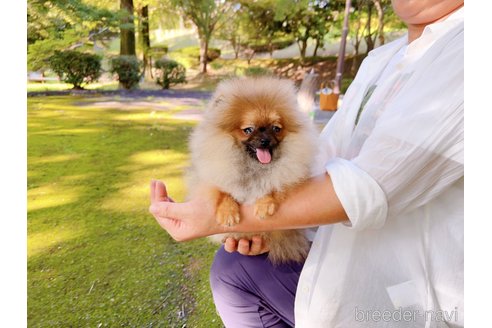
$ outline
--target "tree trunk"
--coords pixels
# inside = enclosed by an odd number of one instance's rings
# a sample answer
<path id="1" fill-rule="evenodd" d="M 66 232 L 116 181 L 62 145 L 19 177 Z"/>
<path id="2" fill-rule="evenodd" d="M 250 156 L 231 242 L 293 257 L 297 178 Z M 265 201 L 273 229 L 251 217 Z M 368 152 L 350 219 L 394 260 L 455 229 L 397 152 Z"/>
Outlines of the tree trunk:
<path id="1" fill-rule="evenodd" d="M 384 11 L 381 4 L 381 0 L 373 0 L 375 6 L 377 11 L 378 17 L 378 21 L 377 34 L 379 41 L 379 46 L 383 45 L 385 43 L 384 32 Z"/>
<path id="2" fill-rule="evenodd" d="M 372 17 L 372 9 L 373 7 L 371 3 L 368 3 L 368 16 L 366 25 L 367 35 L 365 35 L 366 47 L 366 54 L 367 54 L 372 50 L 374 49 L 374 40 L 372 37 L 371 25 Z"/>
<path id="3" fill-rule="evenodd" d="M 128 13 L 122 18 L 120 30 L 120 55 L 136 55 L 135 46 L 135 30 L 134 26 L 133 17 L 134 11 L 133 0 L 120 0 L 120 9 Z"/>
<path id="4" fill-rule="evenodd" d="M 344 68 L 345 55 L 346 45 L 346 41 L 348 33 L 348 24 L 351 4 L 351 0 L 346 0 L 344 18 L 342 33 L 339 51 L 337 63 L 337 67 L 335 79 L 334 94 L 340 94 L 341 88 L 342 77 Z"/>
<path id="5" fill-rule="evenodd" d="M 152 80 L 153 78 L 152 74 L 152 70 L 149 53 L 150 49 L 150 41 L 149 24 L 148 5 L 143 7 L 142 7 L 140 11 L 141 25 L 142 45 L 143 55 L 144 77 L 147 80 Z"/>
<path id="6" fill-rule="evenodd" d="M 316 57 L 317 56 L 317 52 L 320 44 L 320 42 L 319 38 L 316 38 L 315 43 L 315 47 L 313 53 L 313 57 Z"/>
<path id="7" fill-rule="evenodd" d="M 301 61 L 304 62 L 306 56 L 307 44 L 309 38 L 310 28 L 306 28 L 306 29 L 303 36 L 301 37 L 300 42 L 301 42 L 300 47 L 300 51 Z"/>
<path id="8" fill-rule="evenodd" d="M 301 44 L 300 51 L 301 61 L 305 61 L 304 60 L 306 56 L 307 43 L 307 39 L 303 39 L 302 41 L 301 39 Z"/>
<path id="9" fill-rule="evenodd" d="M 359 51 L 361 40 L 361 35 L 360 31 L 362 26 L 361 17 L 361 8 L 357 2 L 356 5 L 355 9 L 357 12 L 357 21 L 355 25 L 354 42 L 353 44 L 354 48 L 354 57 L 352 61 L 351 70 L 351 74 L 355 75 L 359 67 Z"/>
<path id="10" fill-rule="evenodd" d="M 232 36 L 230 40 L 231 45 L 233 49 L 235 57 L 235 59 L 238 59 L 239 55 L 240 47 L 240 40 L 239 36 L 233 35 Z"/>
<path id="11" fill-rule="evenodd" d="M 207 64 L 208 60 L 207 56 L 208 50 L 208 46 L 209 40 L 204 36 L 200 36 L 200 58 L 201 72 L 203 73 L 207 73 Z"/>

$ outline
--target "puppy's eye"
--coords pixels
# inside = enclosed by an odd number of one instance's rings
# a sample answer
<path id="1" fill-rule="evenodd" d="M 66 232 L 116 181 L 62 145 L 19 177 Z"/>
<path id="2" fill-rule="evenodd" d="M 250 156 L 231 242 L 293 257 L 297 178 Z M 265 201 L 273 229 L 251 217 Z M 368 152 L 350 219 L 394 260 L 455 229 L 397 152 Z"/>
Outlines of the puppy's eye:
<path id="1" fill-rule="evenodd" d="M 277 126 L 273 126 L 273 128 L 272 128 L 275 133 L 279 133 L 281 130 L 281 128 Z"/>
<path id="2" fill-rule="evenodd" d="M 251 127 L 248 127 L 244 129 L 243 128 L 243 132 L 247 135 L 249 135 L 255 130 Z"/>

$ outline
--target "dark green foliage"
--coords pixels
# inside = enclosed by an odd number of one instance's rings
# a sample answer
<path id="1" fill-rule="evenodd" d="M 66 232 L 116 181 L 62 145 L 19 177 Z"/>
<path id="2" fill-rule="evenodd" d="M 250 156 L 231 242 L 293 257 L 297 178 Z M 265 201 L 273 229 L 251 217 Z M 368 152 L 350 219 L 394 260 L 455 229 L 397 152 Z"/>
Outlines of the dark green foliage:
<path id="1" fill-rule="evenodd" d="M 198 62 L 200 59 L 200 49 L 201 48 L 192 46 L 193 47 L 186 47 L 179 50 L 177 51 L 184 55 L 189 56 L 195 58 Z M 220 57 L 221 53 L 221 50 L 217 48 L 208 48 L 207 55 L 207 62 L 211 62 L 216 59 Z"/>
<path id="2" fill-rule="evenodd" d="M 65 51 L 57 51 L 48 59 L 51 69 L 65 82 L 73 84 L 75 89 L 82 89 L 81 83 L 90 83 L 98 79 L 101 74 L 101 58 L 96 55 L 70 50 Z"/>
<path id="3" fill-rule="evenodd" d="M 208 48 L 207 55 L 207 61 L 210 62 L 211 62 L 216 59 L 220 57 L 221 53 L 221 50 L 217 48 Z"/>
<path id="4" fill-rule="evenodd" d="M 295 42 L 295 39 L 291 37 L 282 37 L 284 38 L 280 38 L 273 40 L 270 42 L 267 40 L 259 40 L 257 41 L 255 40 L 248 43 L 244 43 L 242 47 L 248 47 L 254 50 L 258 53 L 261 52 L 267 52 L 271 51 L 285 48 L 289 46 Z"/>
<path id="5" fill-rule="evenodd" d="M 267 68 L 259 66 L 249 66 L 251 67 L 247 67 L 244 71 L 244 75 L 247 76 L 255 77 L 259 76 L 272 75 L 272 72 Z"/>
<path id="6" fill-rule="evenodd" d="M 76 29 L 83 25 L 94 31 L 101 28 L 109 27 L 115 29 L 118 23 L 119 13 L 99 5 L 94 1 L 90 4 L 82 0 L 27 0 L 27 42 L 29 46 L 37 41 L 48 39 L 60 39 L 66 31 Z"/>
<path id="7" fill-rule="evenodd" d="M 111 68 L 110 73 L 118 75 L 118 80 L 122 86 L 126 89 L 131 89 L 137 86 L 141 77 L 141 65 L 139 60 L 134 56 L 128 56 L 117 56 L 112 58 L 111 63 Z"/>
<path id="8" fill-rule="evenodd" d="M 155 62 L 156 74 L 156 82 L 164 88 L 162 89 L 169 89 L 170 86 L 180 83 L 186 83 L 186 70 L 184 66 L 173 60 L 169 59 L 160 59 Z"/>

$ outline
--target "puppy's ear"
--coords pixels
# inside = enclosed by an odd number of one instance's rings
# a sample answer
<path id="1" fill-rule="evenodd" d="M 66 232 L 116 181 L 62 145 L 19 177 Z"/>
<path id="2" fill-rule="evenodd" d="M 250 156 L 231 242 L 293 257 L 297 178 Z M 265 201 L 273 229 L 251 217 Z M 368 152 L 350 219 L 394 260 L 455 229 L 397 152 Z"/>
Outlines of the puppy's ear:
<path id="1" fill-rule="evenodd" d="M 224 102 L 225 98 L 226 97 L 222 94 L 219 94 L 215 96 L 212 100 L 212 106 L 215 107 L 219 105 L 223 102 Z"/>
<path id="2" fill-rule="evenodd" d="M 208 104 L 206 107 L 206 112 L 212 113 L 216 111 L 225 100 L 225 96 L 221 93 L 217 93 L 216 91 L 216 94 L 214 94 L 208 103 Z"/>

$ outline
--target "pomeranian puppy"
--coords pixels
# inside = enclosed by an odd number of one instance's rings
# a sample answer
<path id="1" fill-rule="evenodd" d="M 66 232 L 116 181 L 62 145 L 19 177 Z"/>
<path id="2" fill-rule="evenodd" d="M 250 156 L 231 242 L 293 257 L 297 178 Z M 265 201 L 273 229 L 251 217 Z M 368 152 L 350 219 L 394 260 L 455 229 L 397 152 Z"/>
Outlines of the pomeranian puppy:
<path id="1" fill-rule="evenodd" d="M 240 222 L 239 203 L 254 204 L 254 214 L 260 220 L 267 219 L 275 213 L 279 203 L 290 189 L 303 182 L 312 175 L 313 161 L 316 155 L 317 134 L 313 125 L 306 114 L 300 111 L 297 99 L 297 91 L 292 81 L 271 77 L 237 78 L 220 83 L 206 109 L 202 120 L 194 130 L 190 139 L 191 167 L 188 173 L 188 189 L 192 198 L 194 192 L 208 194 L 216 203 L 216 218 L 218 223 L 229 227 Z M 269 246 L 269 258 L 274 264 L 290 261 L 302 261 L 308 255 L 309 243 L 303 230 L 283 230 L 279 231 L 259 233 Z M 254 234 L 229 234 L 235 238 L 251 238 Z M 220 235 L 222 241 L 227 236 Z"/>

